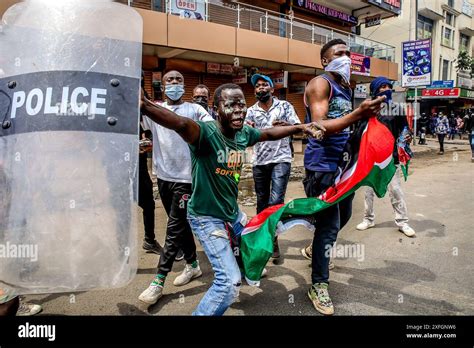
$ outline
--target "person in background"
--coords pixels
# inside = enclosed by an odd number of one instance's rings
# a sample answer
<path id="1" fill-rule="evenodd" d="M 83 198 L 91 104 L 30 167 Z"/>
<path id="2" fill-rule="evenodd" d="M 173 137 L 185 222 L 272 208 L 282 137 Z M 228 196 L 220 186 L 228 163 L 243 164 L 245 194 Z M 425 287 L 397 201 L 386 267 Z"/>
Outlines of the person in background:
<path id="1" fill-rule="evenodd" d="M 159 260 L 158 271 L 156 276 L 147 289 L 140 294 L 139 300 L 150 305 L 156 303 L 163 294 L 163 289 L 167 275 L 171 270 L 176 257 L 180 249 L 184 252 L 186 263 L 184 270 L 174 281 L 174 286 L 181 286 L 202 275 L 197 258 L 195 241 L 189 224 L 187 220 L 187 205 L 192 193 L 191 176 L 191 157 L 188 146 L 177 133 L 154 122 L 146 116 L 143 117 L 144 128 L 152 130 L 153 136 L 153 161 L 154 171 L 157 176 L 159 192 L 162 202 L 168 216 L 165 244 Z M 163 77 L 163 83 L 165 90 L 166 102 L 159 104 L 161 108 L 168 110 L 179 115 L 183 118 L 195 121 L 214 121 L 202 106 L 192 103 L 184 102 L 182 98 L 184 94 L 184 77 L 180 72 L 173 70 L 166 73 Z"/>
<path id="2" fill-rule="evenodd" d="M 404 233 L 408 237 L 414 237 L 415 233 L 414 229 L 408 225 L 408 215 L 407 206 L 401 186 L 400 177 L 400 169 L 397 143 L 395 142 L 393 154 L 394 162 L 397 167 L 397 169 L 391 181 L 388 186 L 388 191 L 393 209 L 395 213 L 395 222 L 400 232 Z M 359 230 L 366 230 L 375 226 L 374 200 L 375 192 L 371 187 L 367 187 L 365 194 L 365 209 L 363 221 L 355 227 Z M 390 107 L 392 98 L 392 83 L 385 77 L 377 77 L 370 85 L 370 93 L 373 98 L 384 95 L 386 96 L 387 107 Z M 406 116 L 402 115 L 388 116 L 382 115 L 378 117 L 382 123 L 386 124 L 391 131 L 396 140 L 401 135 L 404 129 L 409 127 Z M 407 136 L 405 142 L 409 144 L 412 140 L 411 136 Z"/>
<path id="3" fill-rule="evenodd" d="M 147 162 L 148 160 L 148 153 L 152 151 L 152 143 L 150 139 L 151 135 L 151 131 L 145 131 L 142 126 L 142 118 L 140 124 L 139 169 L 139 180 L 138 205 L 143 209 L 144 234 L 143 249 L 147 251 L 160 255 L 162 248 L 155 238 L 155 202 L 153 194 L 153 183 L 149 175 Z"/>
<path id="4" fill-rule="evenodd" d="M 253 170 L 253 175 L 257 200 L 257 205 L 256 212 L 259 213 L 268 207 L 274 205 L 284 203 L 285 196 L 291 170 L 292 153 L 290 145 L 290 138 L 284 138 L 276 141 L 261 142 L 254 145 Z M 288 102 L 277 98 L 273 96 L 274 90 L 274 84 L 270 77 L 258 74 L 254 74 L 251 79 L 257 102 L 247 109 L 246 122 L 257 129 L 264 129 L 271 128 L 275 126 L 284 126 L 300 124 L 299 119 L 292 105 Z M 274 241 L 272 258 L 277 259 L 281 256 L 277 236 Z"/>
<path id="5" fill-rule="evenodd" d="M 444 140 L 449 130 L 449 122 L 447 117 L 441 112 L 440 111 L 438 117 L 436 121 L 435 131 L 437 135 L 440 147 L 439 153 L 440 155 L 444 154 Z"/>
<path id="6" fill-rule="evenodd" d="M 448 118 L 449 127 L 448 136 L 448 140 L 454 140 L 454 139 L 456 132 L 456 127 L 457 125 L 456 118 L 453 112 L 451 112 L 451 114 Z"/>
<path id="7" fill-rule="evenodd" d="M 201 106 L 211 115 L 214 120 L 217 116 L 212 108 L 210 108 L 208 102 L 209 104 L 210 93 L 209 89 L 206 85 L 202 84 L 198 84 L 193 90 L 193 103 L 195 103 Z"/>
<path id="8" fill-rule="evenodd" d="M 432 136 L 432 138 L 435 138 L 436 136 L 436 123 L 437 125 L 438 116 L 436 112 L 434 112 L 431 117 L 430 120 L 429 127 L 429 131 Z"/>
<path id="9" fill-rule="evenodd" d="M 459 135 L 460 141 L 462 138 L 462 134 L 464 126 L 463 120 L 459 114 L 456 117 L 456 134 Z"/>

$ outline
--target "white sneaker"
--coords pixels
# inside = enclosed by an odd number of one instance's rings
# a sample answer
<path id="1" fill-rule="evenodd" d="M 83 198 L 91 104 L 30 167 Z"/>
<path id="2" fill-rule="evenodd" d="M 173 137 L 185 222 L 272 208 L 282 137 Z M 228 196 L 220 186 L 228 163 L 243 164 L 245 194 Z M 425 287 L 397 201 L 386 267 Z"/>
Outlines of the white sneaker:
<path id="1" fill-rule="evenodd" d="M 259 287 L 260 285 L 260 281 L 253 281 L 244 276 L 243 277 L 248 285 L 254 287 Z M 266 268 L 264 268 L 262 272 L 261 277 L 262 278 L 266 277 L 266 276 L 268 272 Z"/>
<path id="2" fill-rule="evenodd" d="M 331 260 L 330 259 L 328 269 L 331 270 L 335 268 L 335 265 L 333 261 Z"/>
<path id="3" fill-rule="evenodd" d="M 25 303 L 20 300 L 20 305 L 17 312 L 16 316 L 32 316 L 37 314 L 41 312 L 42 310 L 42 306 L 37 304 Z"/>
<path id="4" fill-rule="evenodd" d="M 370 228 L 375 226 L 375 223 L 364 219 L 361 223 L 356 226 L 356 229 L 359 230 L 366 230 Z"/>
<path id="5" fill-rule="evenodd" d="M 412 228 L 407 224 L 406 224 L 399 228 L 399 231 L 403 233 L 408 237 L 413 237 L 415 236 L 415 232 L 413 228 Z"/>
<path id="6" fill-rule="evenodd" d="M 199 265 L 199 261 L 197 261 L 197 267 L 193 268 L 191 264 L 186 264 L 184 269 L 182 273 L 178 276 L 176 278 L 173 283 L 176 286 L 180 286 L 184 285 L 188 283 L 193 279 L 201 276 L 202 272 Z"/>
<path id="7" fill-rule="evenodd" d="M 157 285 L 151 283 L 149 287 L 140 294 L 139 299 L 141 301 L 147 304 L 151 305 L 155 304 L 158 300 L 160 298 L 163 296 L 163 286 Z"/>

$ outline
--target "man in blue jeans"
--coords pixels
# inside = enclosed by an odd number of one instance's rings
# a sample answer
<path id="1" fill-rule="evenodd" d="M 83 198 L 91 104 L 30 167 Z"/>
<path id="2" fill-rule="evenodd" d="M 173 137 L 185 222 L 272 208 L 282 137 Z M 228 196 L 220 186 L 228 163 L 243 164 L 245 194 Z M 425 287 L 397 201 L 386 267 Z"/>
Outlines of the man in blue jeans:
<path id="1" fill-rule="evenodd" d="M 292 155 L 290 144 L 290 136 L 276 141 L 270 141 L 257 143 L 254 148 L 253 167 L 253 175 L 255 186 L 255 190 L 257 197 L 257 214 L 269 206 L 284 203 L 286 190 L 290 175 Z M 300 123 L 293 106 L 288 101 L 280 100 L 273 96 L 274 90 L 274 84 L 270 77 L 264 75 L 256 74 L 251 77 L 251 82 L 255 89 L 256 103 L 248 109 L 246 117 L 246 122 L 258 129 L 265 129 L 277 126 L 286 126 Z M 277 236 L 274 241 L 274 251 L 272 257 L 276 259 L 280 257 L 278 241 Z"/>
<path id="2" fill-rule="evenodd" d="M 215 92 L 213 105 L 218 115 L 218 120 L 211 122 L 202 122 L 179 116 L 172 111 L 154 104 L 146 99 L 142 94 L 141 109 L 150 119 L 164 127 L 176 131 L 189 145 L 192 162 L 192 195 L 188 205 L 188 219 L 194 234 L 199 240 L 214 270 L 215 277 L 212 285 L 200 302 L 193 315 L 222 315 L 238 296 L 241 283 L 241 273 L 230 243 L 231 229 L 237 239 L 245 223 L 244 214 L 240 211 L 237 202 L 239 177 L 245 156 L 245 148 L 261 141 L 276 140 L 302 132 L 319 137 L 324 129 L 315 123 L 258 130 L 243 124 L 247 110 L 245 98 L 241 88 L 234 84 L 225 84 L 218 87 Z"/>

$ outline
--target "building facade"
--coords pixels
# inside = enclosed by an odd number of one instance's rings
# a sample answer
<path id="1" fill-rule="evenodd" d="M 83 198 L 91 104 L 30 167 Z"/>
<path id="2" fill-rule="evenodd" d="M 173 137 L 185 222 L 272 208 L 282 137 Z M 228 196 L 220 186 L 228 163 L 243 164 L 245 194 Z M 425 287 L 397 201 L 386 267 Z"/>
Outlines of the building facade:
<path id="1" fill-rule="evenodd" d="M 383 41 L 395 47 L 395 61 L 401 66 L 402 55 L 401 48 L 402 42 L 407 41 L 430 38 L 432 42 L 432 69 L 431 80 L 436 81 L 433 85 L 417 89 L 417 94 L 422 112 L 434 112 L 441 111 L 462 113 L 466 110 L 473 108 L 474 104 L 473 80 L 468 72 L 457 71 L 456 67 L 459 54 L 463 51 L 474 57 L 474 7 L 470 0 L 405 0 L 402 5 L 402 10 L 400 15 L 397 19 L 391 18 L 382 21 L 381 25 L 376 27 L 362 28 L 361 32 L 363 36 Z M 407 92 L 407 100 L 414 100 L 415 90 L 410 88 Z M 401 82 L 401 71 L 399 71 L 397 81 Z M 435 84 L 441 87 L 436 89 Z"/>

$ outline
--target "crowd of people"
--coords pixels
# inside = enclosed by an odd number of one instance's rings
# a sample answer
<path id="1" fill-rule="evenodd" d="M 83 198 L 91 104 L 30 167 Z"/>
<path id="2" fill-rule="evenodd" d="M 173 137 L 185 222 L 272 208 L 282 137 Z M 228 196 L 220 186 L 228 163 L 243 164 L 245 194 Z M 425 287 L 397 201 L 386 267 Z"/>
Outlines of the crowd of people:
<path id="1" fill-rule="evenodd" d="M 307 197 L 317 197 L 333 184 L 345 146 L 351 134 L 351 128 L 360 121 L 378 115 L 384 103 L 390 102 L 392 85 L 388 79 L 380 77 L 371 84 L 371 100 L 364 100 L 356 110 L 352 106 L 352 91 L 350 87 L 351 62 L 349 48 L 342 39 L 333 39 L 323 46 L 320 53 L 325 73 L 312 79 L 305 90 L 304 99 L 308 121 L 302 124 L 291 104 L 274 96 L 274 84 L 270 77 L 260 74 L 251 77 L 257 102 L 248 108 L 241 86 L 229 83 L 221 85 L 215 91 L 212 99 L 206 85 L 197 85 L 193 91 L 193 102 L 183 101 L 185 83 L 183 75 L 175 70 L 166 72 L 163 77 L 164 102 L 153 102 L 143 89 L 140 104 L 141 113 L 139 179 L 139 204 L 143 211 L 145 231 L 143 249 L 160 255 L 156 274 L 150 283 L 138 297 L 140 301 L 153 306 L 162 296 L 167 277 L 175 261 L 185 258 L 184 270 L 173 281 L 174 286 L 182 286 L 201 276 L 202 272 L 197 256 L 195 239 L 200 243 L 214 271 L 214 280 L 192 315 L 222 315 L 237 298 L 245 275 L 239 253 L 234 252 L 240 241 L 240 235 L 247 221 L 247 216 L 239 207 L 237 200 L 241 169 L 246 160 L 246 147 L 254 147 L 252 165 L 258 213 L 270 206 L 284 202 L 291 169 L 292 155 L 290 136 L 302 133 L 309 137 L 304 156 L 305 177 L 302 183 Z M 332 315 L 335 309 L 329 293 L 331 260 L 326 250 L 335 244 L 339 232 L 352 217 L 353 194 L 336 204 L 316 214 L 312 220 L 316 231 L 310 244 L 301 251 L 311 262 L 311 282 L 307 295 L 317 311 L 325 315 Z M 398 171 L 388 188 L 395 213 L 395 222 L 401 232 L 411 238 L 416 233 L 408 224 L 408 214 Z M 155 235 L 155 206 L 152 183 L 147 166 L 147 155 L 152 152 L 153 172 L 156 176 L 159 194 L 168 218 L 164 246 L 157 242 Z M 366 208 L 363 220 L 356 229 L 363 230 L 374 226 L 373 193 L 368 189 L 365 196 Z M 388 117 L 383 121 L 397 138 L 406 124 L 406 118 Z M 16 312 L 17 298 L 5 297 L 0 312 L 8 306 L 7 314 Z M 280 258 L 278 239 L 275 237 L 273 258 Z"/>
<path id="2" fill-rule="evenodd" d="M 418 144 L 422 145 L 426 145 L 426 136 L 430 135 L 435 139 L 437 136 L 440 147 L 439 154 L 444 154 L 444 141 L 447 137 L 448 140 L 455 140 L 455 136 L 459 136 L 460 141 L 465 134 L 469 140 L 470 138 L 474 124 L 474 112 L 467 110 L 463 113 L 459 112 L 451 112 L 449 116 L 445 113 L 443 111 L 435 112 L 429 115 L 423 112 L 417 122 L 417 125 L 419 140 Z"/>

